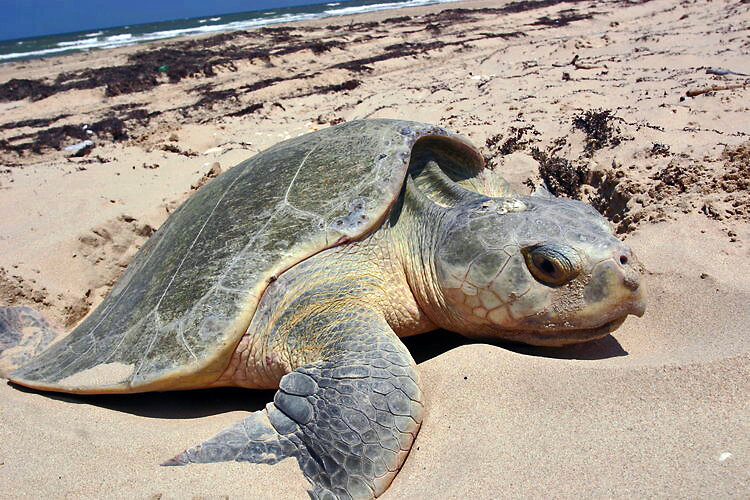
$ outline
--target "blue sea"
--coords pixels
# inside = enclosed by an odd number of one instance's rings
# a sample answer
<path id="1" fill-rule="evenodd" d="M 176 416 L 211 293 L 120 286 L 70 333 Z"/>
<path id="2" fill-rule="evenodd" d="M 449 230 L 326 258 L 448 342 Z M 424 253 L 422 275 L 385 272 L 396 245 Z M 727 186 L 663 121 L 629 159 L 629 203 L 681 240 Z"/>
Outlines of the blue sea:
<path id="1" fill-rule="evenodd" d="M 0 41 L 0 63 L 28 59 L 38 58 L 91 50 L 111 48 L 176 37 L 241 30 L 282 23 L 364 13 L 384 10 L 451 2 L 457 0 L 396 0 L 388 2 L 373 0 L 351 0 L 345 1 L 295 7 L 261 10 L 213 16 L 150 23 L 63 34 L 13 40 Z"/>

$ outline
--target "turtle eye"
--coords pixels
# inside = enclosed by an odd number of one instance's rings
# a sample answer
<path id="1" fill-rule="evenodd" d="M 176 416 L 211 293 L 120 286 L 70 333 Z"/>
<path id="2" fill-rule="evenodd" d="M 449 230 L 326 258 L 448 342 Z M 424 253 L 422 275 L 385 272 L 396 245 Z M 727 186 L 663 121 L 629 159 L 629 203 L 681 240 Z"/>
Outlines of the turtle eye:
<path id="1" fill-rule="evenodd" d="M 547 243 L 522 249 L 528 269 L 536 280 L 550 286 L 560 286 L 572 280 L 580 273 L 582 265 L 579 255 L 573 248 L 555 243 Z"/>

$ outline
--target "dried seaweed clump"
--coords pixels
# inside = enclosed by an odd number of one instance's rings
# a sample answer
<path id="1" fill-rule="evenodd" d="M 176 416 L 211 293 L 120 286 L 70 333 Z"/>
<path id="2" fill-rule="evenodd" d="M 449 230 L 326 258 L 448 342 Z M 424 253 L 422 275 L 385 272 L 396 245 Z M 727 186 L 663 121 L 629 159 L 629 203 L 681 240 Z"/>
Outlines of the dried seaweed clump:
<path id="1" fill-rule="evenodd" d="M 545 153 L 536 148 L 532 148 L 532 156 L 539 164 L 539 174 L 552 194 L 556 196 L 563 196 L 575 199 L 580 199 L 581 185 L 585 183 L 589 170 L 585 165 L 577 165 L 564 158 Z"/>
<path id="2" fill-rule="evenodd" d="M 90 125 L 66 125 L 44 129 L 35 134 L 20 135 L 18 139 L 31 139 L 31 141 L 16 144 L 12 144 L 7 141 L 0 142 L 0 149 L 15 152 L 20 155 L 29 150 L 40 155 L 44 150 L 53 149 L 61 150 L 69 140 L 84 140 L 92 138 L 92 133 L 98 138 L 110 137 L 112 141 L 122 141 L 129 138 L 124 120 L 113 116 L 109 116 Z"/>
<path id="3" fill-rule="evenodd" d="M 579 129 L 585 133 L 586 137 L 585 151 L 590 154 L 597 150 L 607 147 L 614 147 L 618 145 L 622 142 L 622 138 L 620 134 L 620 129 L 612 124 L 615 118 L 614 114 L 609 110 L 589 110 L 573 118 L 573 126 Z"/>
<path id="4" fill-rule="evenodd" d="M 33 101 L 40 100 L 55 93 L 54 87 L 40 80 L 18 79 L 14 78 L 0 85 L 0 102 L 8 102 L 22 100 L 30 97 Z"/>
<path id="5" fill-rule="evenodd" d="M 523 127 L 510 127 L 507 134 L 498 134 L 486 140 L 486 145 L 489 150 L 494 153 L 493 156 L 498 154 L 503 156 L 508 155 L 520 150 L 526 149 L 533 139 L 527 138 L 527 134 L 540 135 L 531 124 Z"/>

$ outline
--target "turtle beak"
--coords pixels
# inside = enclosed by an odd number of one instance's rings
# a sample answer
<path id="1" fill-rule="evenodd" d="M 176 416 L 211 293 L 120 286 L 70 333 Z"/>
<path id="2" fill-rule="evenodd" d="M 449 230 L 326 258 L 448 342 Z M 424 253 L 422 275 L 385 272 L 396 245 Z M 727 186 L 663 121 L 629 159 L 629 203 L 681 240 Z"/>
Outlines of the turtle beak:
<path id="1" fill-rule="evenodd" d="M 638 317 L 642 317 L 645 313 L 646 309 L 646 301 L 645 294 L 642 289 L 639 289 L 630 304 L 630 308 L 628 314 L 634 315 Z"/>
<path id="2" fill-rule="evenodd" d="M 641 284 L 641 274 L 642 266 L 637 260 L 629 248 L 625 248 L 616 260 L 621 274 L 622 284 L 624 288 L 630 292 L 630 296 L 626 302 L 627 314 L 631 314 L 641 318 L 644 314 L 646 309 L 646 298 L 644 290 Z"/>

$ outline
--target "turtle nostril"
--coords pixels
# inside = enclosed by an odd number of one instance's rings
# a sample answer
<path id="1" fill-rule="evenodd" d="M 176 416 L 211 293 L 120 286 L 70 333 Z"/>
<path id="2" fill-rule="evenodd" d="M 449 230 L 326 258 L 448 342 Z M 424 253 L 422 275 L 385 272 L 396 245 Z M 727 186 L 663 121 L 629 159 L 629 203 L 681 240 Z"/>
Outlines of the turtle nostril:
<path id="1" fill-rule="evenodd" d="M 619 259 L 621 265 L 625 266 L 628 262 L 628 257 L 625 255 L 621 255 Z"/>

